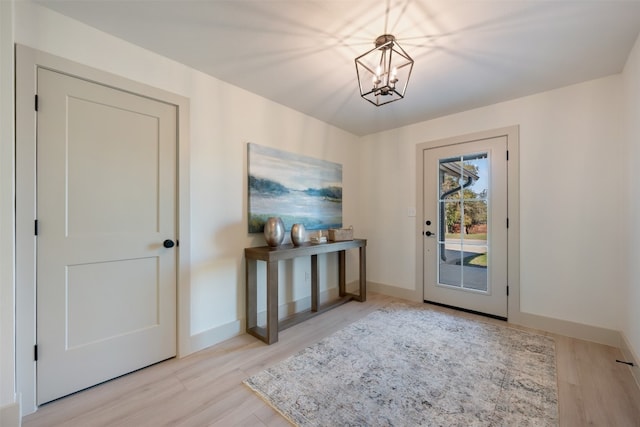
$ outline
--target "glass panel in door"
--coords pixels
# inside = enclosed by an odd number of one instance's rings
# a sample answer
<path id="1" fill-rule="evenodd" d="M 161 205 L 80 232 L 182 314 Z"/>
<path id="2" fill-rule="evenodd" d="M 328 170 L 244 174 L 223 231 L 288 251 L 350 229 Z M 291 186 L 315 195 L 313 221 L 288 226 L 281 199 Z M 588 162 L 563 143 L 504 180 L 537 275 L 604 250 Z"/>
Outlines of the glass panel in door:
<path id="1" fill-rule="evenodd" d="M 443 286 L 451 286 L 474 291 L 487 292 L 487 260 L 489 249 L 487 242 L 488 182 L 487 152 L 439 159 L 439 201 L 438 260 L 438 285 Z"/>

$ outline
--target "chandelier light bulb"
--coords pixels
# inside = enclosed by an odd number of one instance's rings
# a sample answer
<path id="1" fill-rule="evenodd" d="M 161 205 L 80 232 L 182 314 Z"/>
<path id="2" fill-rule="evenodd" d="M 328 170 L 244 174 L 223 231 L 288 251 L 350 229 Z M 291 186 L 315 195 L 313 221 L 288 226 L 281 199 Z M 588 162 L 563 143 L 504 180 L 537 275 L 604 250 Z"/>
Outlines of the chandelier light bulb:
<path id="1" fill-rule="evenodd" d="M 378 65 L 376 69 L 376 73 L 373 77 L 374 88 L 375 87 L 381 83 L 381 67 Z"/>
<path id="2" fill-rule="evenodd" d="M 391 89 L 395 88 L 395 85 L 398 81 L 397 74 L 397 69 L 395 66 L 392 70 L 391 75 L 389 81 L 389 85 Z"/>

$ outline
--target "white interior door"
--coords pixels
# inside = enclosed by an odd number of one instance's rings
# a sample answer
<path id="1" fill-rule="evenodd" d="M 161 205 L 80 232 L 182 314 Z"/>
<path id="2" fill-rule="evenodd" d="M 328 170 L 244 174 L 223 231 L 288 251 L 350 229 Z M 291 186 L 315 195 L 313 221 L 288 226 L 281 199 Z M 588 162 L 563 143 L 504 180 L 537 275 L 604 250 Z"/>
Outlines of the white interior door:
<path id="1" fill-rule="evenodd" d="M 43 403 L 174 356 L 176 352 L 176 247 L 164 248 L 164 240 L 176 241 L 176 107 L 171 105 L 45 69 L 40 68 L 37 75 L 39 104 L 37 116 L 37 208 L 38 226 L 37 249 L 37 403 Z"/>
<path id="2" fill-rule="evenodd" d="M 507 316 L 507 137 L 498 137 L 424 150 L 424 214 L 423 224 L 424 244 L 424 300 L 503 318 Z"/>

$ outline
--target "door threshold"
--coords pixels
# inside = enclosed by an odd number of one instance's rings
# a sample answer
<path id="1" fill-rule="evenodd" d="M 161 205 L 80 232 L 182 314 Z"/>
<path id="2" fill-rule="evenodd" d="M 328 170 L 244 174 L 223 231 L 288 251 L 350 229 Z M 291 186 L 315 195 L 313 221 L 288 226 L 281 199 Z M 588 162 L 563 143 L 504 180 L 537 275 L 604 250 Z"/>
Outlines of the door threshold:
<path id="1" fill-rule="evenodd" d="M 430 304 L 451 309 L 460 311 L 468 313 L 482 316 L 504 321 L 508 321 L 507 317 L 499 316 L 468 309 L 462 308 L 441 303 L 425 300 L 422 301 L 425 303 Z"/>

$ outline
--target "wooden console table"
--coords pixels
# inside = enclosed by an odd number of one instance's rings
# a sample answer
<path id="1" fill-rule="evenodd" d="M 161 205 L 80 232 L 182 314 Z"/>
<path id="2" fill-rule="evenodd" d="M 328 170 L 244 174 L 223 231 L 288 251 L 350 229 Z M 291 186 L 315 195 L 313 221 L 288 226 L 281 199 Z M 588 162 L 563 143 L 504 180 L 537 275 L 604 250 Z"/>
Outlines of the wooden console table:
<path id="1" fill-rule="evenodd" d="M 363 302 L 366 300 L 366 239 L 357 239 L 349 241 L 330 242 L 318 244 L 305 243 L 299 246 L 294 246 L 290 244 L 277 247 L 262 246 L 264 247 L 245 248 L 246 268 L 246 332 L 269 344 L 278 342 L 278 332 L 351 300 Z M 300 312 L 280 321 L 278 319 L 278 265 L 280 261 L 305 256 L 311 256 L 311 310 Z M 338 274 L 339 299 L 320 305 L 319 300 L 318 267 L 317 254 L 337 252 L 339 261 Z M 266 261 L 266 285 L 267 289 L 266 298 L 267 312 L 266 327 L 257 326 L 257 261 Z M 346 250 L 359 248 L 359 295 L 347 293 L 345 279 L 346 274 L 345 255 Z"/>

